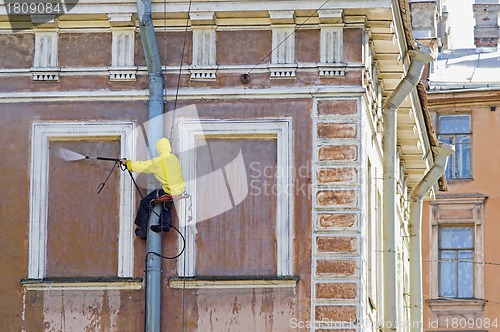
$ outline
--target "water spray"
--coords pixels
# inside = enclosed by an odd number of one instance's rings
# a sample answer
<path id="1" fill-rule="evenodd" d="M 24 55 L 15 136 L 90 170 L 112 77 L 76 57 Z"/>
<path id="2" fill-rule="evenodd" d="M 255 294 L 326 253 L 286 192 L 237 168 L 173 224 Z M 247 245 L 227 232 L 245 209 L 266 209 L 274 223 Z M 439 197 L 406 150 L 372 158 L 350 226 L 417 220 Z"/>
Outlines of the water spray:
<path id="1" fill-rule="evenodd" d="M 118 162 L 120 162 L 120 159 L 116 158 L 103 157 L 95 156 L 87 156 L 67 149 L 61 148 L 60 150 L 59 148 L 57 155 L 62 159 L 66 161 L 74 161 L 87 159 L 100 160 Z"/>
<path id="2" fill-rule="evenodd" d="M 75 161 L 88 159 L 93 160 L 97 160 L 110 161 L 114 162 L 116 166 L 120 168 L 123 172 L 127 167 L 122 166 L 121 160 L 117 158 L 102 157 L 94 156 L 87 156 L 68 149 L 62 148 L 58 150 L 57 155 L 62 159 L 66 161 Z M 113 171 L 115 167 L 114 165 L 107 177 L 104 182 L 103 182 L 98 186 L 97 193 L 98 194 L 103 190 Z"/>

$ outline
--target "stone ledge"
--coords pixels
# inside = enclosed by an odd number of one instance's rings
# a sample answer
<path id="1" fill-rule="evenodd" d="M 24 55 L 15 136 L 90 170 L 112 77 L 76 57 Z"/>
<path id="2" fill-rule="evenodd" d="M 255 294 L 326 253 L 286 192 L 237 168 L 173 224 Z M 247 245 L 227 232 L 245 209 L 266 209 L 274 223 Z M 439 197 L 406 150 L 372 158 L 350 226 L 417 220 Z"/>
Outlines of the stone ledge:
<path id="1" fill-rule="evenodd" d="M 429 299 L 425 301 L 429 306 L 434 313 L 449 313 L 453 312 L 468 313 L 476 313 L 480 311 L 484 310 L 484 306 L 487 300 L 483 299 L 464 299 L 456 298 L 458 299 L 450 298 L 441 298 L 437 299 Z"/>
<path id="2" fill-rule="evenodd" d="M 279 278 L 281 277 L 267 278 L 214 278 L 172 278 L 168 281 L 171 288 L 177 288 L 196 289 L 200 288 L 211 289 L 242 288 L 287 288 L 296 287 L 299 277 L 287 277 Z"/>
<path id="3" fill-rule="evenodd" d="M 86 291 L 91 290 L 137 290 L 142 288 L 142 278 L 47 278 L 45 279 L 23 279 L 20 281 L 22 286 L 27 290 L 34 291 L 57 290 L 82 290 Z"/>

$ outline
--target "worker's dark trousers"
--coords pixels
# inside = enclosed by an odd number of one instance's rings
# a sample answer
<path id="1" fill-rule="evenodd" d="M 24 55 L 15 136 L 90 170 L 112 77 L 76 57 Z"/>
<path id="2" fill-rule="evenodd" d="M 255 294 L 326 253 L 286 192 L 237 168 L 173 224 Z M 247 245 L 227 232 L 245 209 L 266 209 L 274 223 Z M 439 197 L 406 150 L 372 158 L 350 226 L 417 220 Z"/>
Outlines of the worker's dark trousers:
<path id="1" fill-rule="evenodd" d="M 150 214 L 153 210 L 155 204 L 152 200 L 165 194 L 164 189 L 158 189 L 153 191 L 141 199 L 140 203 L 135 220 L 135 224 L 142 229 L 147 229 Z M 166 226 L 165 224 L 170 225 L 172 221 L 171 214 L 172 202 L 160 203 L 158 204 L 163 204 L 163 208 L 161 211 L 161 216 L 160 225 Z"/>

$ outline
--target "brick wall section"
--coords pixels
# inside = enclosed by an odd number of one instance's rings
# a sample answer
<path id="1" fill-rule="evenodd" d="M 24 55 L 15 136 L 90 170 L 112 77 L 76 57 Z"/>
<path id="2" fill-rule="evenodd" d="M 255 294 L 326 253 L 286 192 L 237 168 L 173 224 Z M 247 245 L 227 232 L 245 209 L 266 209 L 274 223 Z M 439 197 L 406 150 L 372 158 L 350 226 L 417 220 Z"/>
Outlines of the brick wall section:
<path id="1" fill-rule="evenodd" d="M 318 283 L 316 286 L 316 298 L 330 299 L 334 298 L 347 299 L 355 299 L 357 294 L 357 283 Z"/>
<path id="2" fill-rule="evenodd" d="M 357 215 L 353 213 L 319 213 L 316 217 L 316 229 L 321 230 L 333 229 L 338 228 L 354 228 L 357 223 Z"/>
<path id="3" fill-rule="evenodd" d="M 318 252 L 355 252 L 357 249 L 357 237 L 316 237 L 316 244 Z"/>
<path id="4" fill-rule="evenodd" d="M 327 145 L 323 145 L 318 148 L 318 159 L 321 161 L 329 161 L 350 162 L 354 162 L 358 160 L 358 147 L 354 145 L 333 145 L 329 146 Z"/>
<path id="5" fill-rule="evenodd" d="M 358 327 L 349 324 L 358 319 L 360 305 L 359 284 L 360 275 L 359 218 L 361 200 L 360 173 L 360 114 L 357 98 L 345 98 L 339 99 L 315 99 L 314 135 L 314 148 L 316 152 L 313 169 L 313 199 L 314 203 L 313 216 L 313 256 L 311 317 L 314 324 L 312 331 L 322 331 L 332 328 L 344 328 L 348 331 L 355 331 Z M 325 326 L 324 321 L 329 322 L 333 326 Z"/>
<path id="6" fill-rule="evenodd" d="M 356 168 L 349 168 L 344 167 L 340 168 L 335 168 L 319 169 L 317 173 L 317 179 L 319 183 L 327 183 L 336 182 L 338 183 L 343 182 L 352 183 L 357 182 L 358 178 L 358 173 Z"/>

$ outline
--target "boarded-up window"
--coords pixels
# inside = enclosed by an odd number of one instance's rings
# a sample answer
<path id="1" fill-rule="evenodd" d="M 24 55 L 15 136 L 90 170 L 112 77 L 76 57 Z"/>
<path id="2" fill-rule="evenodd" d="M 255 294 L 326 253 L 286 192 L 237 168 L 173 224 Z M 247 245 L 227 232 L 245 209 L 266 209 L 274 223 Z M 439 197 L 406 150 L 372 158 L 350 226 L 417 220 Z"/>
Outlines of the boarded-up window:
<path id="1" fill-rule="evenodd" d="M 192 205 L 185 201 L 179 202 L 180 222 L 187 221 L 189 227 L 182 227 L 186 240 L 185 258 L 178 261 L 178 276 L 196 277 L 209 277 L 292 276 L 292 189 L 291 119 L 215 120 L 183 119 L 181 123 L 180 158 L 187 184 L 186 190 L 193 196 Z M 180 247 L 185 244 L 180 240 Z M 196 226 L 196 233 L 192 226 Z"/>
<path id="2" fill-rule="evenodd" d="M 122 156 L 135 159 L 134 149 L 126 150 L 132 143 L 134 124 L 130 122 L 94 122 L 76 122 L 34 123 L 32 132 L 29 236 L 28 279 L 94 277 L 133 277 L 133 227 L 134 199 L 131 180 L 123 173 L 117 170 L 113 162 L 81 159 L 82 155 L 99 156 L 118 158 Z M 101 193 L 97 194 L 99 186 L 106 178 L 113 167 L 113 172 Z M 59 153 L 62 151 L 73 151 L 73 154 Z"/>
<path id="3" fill-rule="evenodd" d="M 276 210 L 277 196 L 276 175 L 277 149 L 276 138 L 261 139 L 249 138 L 238 139 L 236 135 L 235 139 L 220 139 L 207 137 L 205 148 L 198 148 L 196 158 L 196 191 L 197 219 L 199 220 L 206 210 L 212 205 L 221 203 L 221 199 L 230 199 L 232 208 L 197 224 L 199 233 L 196 237 L 196 275 L 211 276 L 260 275 L 277 275 L 276 262 L 277 251 L 276 240 Z M 245 171 L 238 173 L 239 179 L 226 173 L 231 172 L 226 166 L 235 160 L 241 152 L 244 163 L 238 166 L 244 167 Z M 248 188 L 248 193 L 242 202 L 238 202 L 231 191 Z M 203 175 L 212 173 L 223 169 L 223 176 L 204 177 Z"/>
<path id="4" fill-rule="evenodd" d="M 120 157 L 120 140 L 114 140 L 77 140 L 51 141 L 49 147 L 48 217 L 47 226 L 47 258 L 46 273 L 47 277 L 73 277 L 77 276 L 90 277 L 116 276 L 118 267 L 119 195 L 119 172 L 118 168 L 111 175 L 101 193 L 97 194 L 98 185 L 105 180 L 110 171 L 114 167 L 114 163 L 107 161 L 85 159 L 74 161 L 66 161 L 57 155 L 62 148 L 84 154 L 82 155 Z"/>

